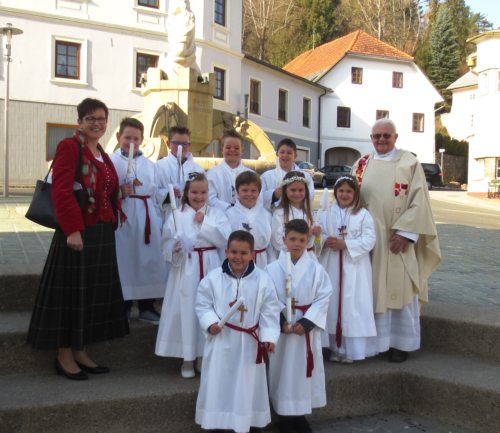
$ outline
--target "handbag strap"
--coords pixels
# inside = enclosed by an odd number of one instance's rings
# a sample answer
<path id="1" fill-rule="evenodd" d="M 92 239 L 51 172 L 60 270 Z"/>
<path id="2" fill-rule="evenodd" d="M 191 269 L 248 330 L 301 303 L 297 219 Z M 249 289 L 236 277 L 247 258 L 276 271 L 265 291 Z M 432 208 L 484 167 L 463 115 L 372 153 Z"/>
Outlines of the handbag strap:
<path id="1" fill-rule="evenodd" d="M 82 161 L 83 155 L 82 146 L 77 141 L 78 153 L 78 155 L 79 153 L 77 165 L 75 169 L 75 173 L 74 180 L 77 181 L 81 184 L 82 170 Z M 47 173 L 44 179 L 45 184 L 49 175 L 52 169 L 53 163 L 54 163 L 54 159 L 53 158 L 50 165 Z"/>

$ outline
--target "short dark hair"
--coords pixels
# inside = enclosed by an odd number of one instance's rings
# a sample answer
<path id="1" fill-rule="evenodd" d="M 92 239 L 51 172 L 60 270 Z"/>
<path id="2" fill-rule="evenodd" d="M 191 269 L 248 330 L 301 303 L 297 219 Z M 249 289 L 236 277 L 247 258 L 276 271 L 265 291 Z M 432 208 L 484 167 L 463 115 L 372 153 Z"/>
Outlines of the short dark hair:
<path id="1" fill-rule="evenodd" d="M 102 108 L 105 112 L 105 116 L 107 120 L 109 111 L 106 105 L 101 101 L 96 99 L 90 98 L 86 98 L 78 104 L 77 109 L 78 116 L 78 120 L 82 120 L 87 115 L 95 112 L 97 110 Z"/>
<path id="2" fill-rule="evenodd" d="M 293 219 L 285 223 L 285 237 L 289 232 L 294 231 L 303 234 L 308 234 L 309 232 L 309 226 L 305 220 L 301 219 Z"/>
<path id="3" fill-rule="evenodd" d="M 174 127 L 170 127 L 168 131 L 168 139 L 169 141 L 172 139 L 173 135 L 177 134 L 182 135 L 186 135 L 190 136 L 191 134 L 190 130 L 186 127 L 182 126 L 172 126 Z"/>
<path id="4" fill-rule="evenodd" d="M 231 233 L 228 239 L 227 246 L 227 248 L 230 248 L 230 245 L 232 241 L 236 241 L 245 242 L 249 244 L 251 250 L 253 251 L 254 249 L 254 239 L 253 235 L 249 232 L 244 230 L 236 230 Z"/>
<path id="5" fill-rule="evenodd" d="M 241 134 L 239 133 L 234 129 L 225 130 L 222 136 L 221 141 L 222 146 L 224 146 L 224 142 L 226 138 L 236 138 L 240 140 L 242 148 L 243 148 L 244 142 L 244 140 Z"/>
<path id="6" fill-rule="evenodd" d="M 141 130 L 141 135 L 144 136 L 144 126 L 142 122 L 141 122 L 137 119 L 129 117 L 126 117 L 121 120 L 118 133 L 121 135 L 126 127 L 130 127 Z"/>
<path id="7" fill-rule="evenodd" d="M 276 147 L 276 151 L 277 153 L 280 148 L 280 147 L 285 146 L 292 148 L 294 151 L 296 155 L 297 151 L 297 147 L 295 143 L 292 139 L 288 138 L 283 138 L 278 144 L 277 149 Z"/>
<path id="8" fill-rule="evenodd" d="M 235 184 L 236 191 L 238 191 L 241 185 L 257 184 L 259 191 L 261 191 L 262 187 L 262 183 L 260 177 L 256 172 L 250 171 L 249 172 L 248 170 L 241 173 L 236 177 Z"/>

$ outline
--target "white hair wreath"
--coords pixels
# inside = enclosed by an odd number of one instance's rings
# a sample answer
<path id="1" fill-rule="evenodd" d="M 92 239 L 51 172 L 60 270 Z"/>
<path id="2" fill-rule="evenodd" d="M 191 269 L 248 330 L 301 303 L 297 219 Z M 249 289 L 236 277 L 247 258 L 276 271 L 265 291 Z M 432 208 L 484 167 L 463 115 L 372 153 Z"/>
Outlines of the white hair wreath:
<path id="1" fill-rule="evenodd" d="M 340 177 L 336 180 L 336 181 L 334 185 L 334 187 L 337 186 L 338 183 L 342 180 L 349 180 L 354 182 L 356 180 L 353 177 L 349 176 L 342 176 Z"/>
<path id="2" fill-rule="evenodd" d="M 305 177 L 295 176 L 293 176 L 289 178 L 283 180 L 281 184 L 281 187 L 283 187 L 295 182 L 302 182 L 307 185 L 307 181 Z"/>

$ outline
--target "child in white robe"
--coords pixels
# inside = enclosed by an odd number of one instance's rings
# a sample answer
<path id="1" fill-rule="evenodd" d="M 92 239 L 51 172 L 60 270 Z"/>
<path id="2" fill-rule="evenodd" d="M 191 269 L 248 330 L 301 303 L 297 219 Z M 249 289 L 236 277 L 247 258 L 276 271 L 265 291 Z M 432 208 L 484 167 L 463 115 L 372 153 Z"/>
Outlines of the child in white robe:
<path id="1" fill-rule="evenodd" d="M 119 225 L 115 233 L 118 268 L 126 308 L 129 319 L 131 314 L 132 300 L 137 300 L 139 309 L 139 320 L 157 324 L 161 317 L 154 307 L 154 299 L 163 297 L 167 275 L 167 269 L 161 253 L 161 218 L 156 199 L 157 189 L 154 178 L 154 163 L 143 156 L 139 149 L 143 139 L 144 126 L 139 120 L 132 118 L 125 118 L 121 121 L 117 137 L 120 147 L 110 155 L 118 175 L 123 200 L 122 208 L 128 219 Z M 129 151 L 134 153 L 129 161 Z"/>
<path id="2" fill-rule="evenodd" d="M 281 197 L 282 193 L 281 184 L 285 175 L 291 171 L 302 171 L 307 181 L 307 185 L 311 202 L 314 199 L 315 189 L 313 180 L 310 174 L 300 169 L 294 162 L 297 157 L 297 145 L 289 138 L 283 138 L 278 144 L 276 151 L 277 159 L 275 168 L 267 171 L 261 175 L 262 185 L 262 195 L 265 207 L 271 211 L 279 205 L 281 201 Z"/>
<path id="3" fill-rule="evenodd" d="M 227 216 L 231 224 L 232 231 L 239 230 L 244 230 L 248 231 L 253 235 L 255 244 L 253 254 L 255 265 L 264 270 L 268 262 L 268 249 L 271 237 L 271 216 L 270 212 L 266 210 L 258 200 L 262 186 L 260 178 L 256 172 L 246 171 L 237 176 L 235 184 L 238 196 L 238 199 L 235 205 L 227 210 Z"/>
<path id="4" fill-rule="evenodd" d="M 238 432 L 259 431 L 271 421 L 268 394 L 265 359 L 268 352 L 272 352 L 280 334 L 279 323 L 279 315 L 280 307 L 272 281 L 266 272 L 256 267 L 252 260 L 252 252 L 254 248 L 252 235 L 245 231 L 235 231 L 230 235 L 226 252 L 227 258 L 221 267 L 212 271 L 202 280 L 198 289 L 196 308 L 201 327 L 207 336 L 200 386 L 196 407 L 196 422 L 204 429 L 229 429 Z M 245 301 L 223 327 L 219 326 L 219 321 L 228 313 L 233 303 L 242 297 Z"/>
<path id="5" fill-rule="evenodd" d="M 185 186 L 180 210 L 175 210 L 163 227 L 164 247 L 165 258 L 171 262 L 171 268 L 167 282 L 156 344 L 155 353 L 160 356 L 178 357 L 184 360 L 181 370 L 182 377 L 191 378 L 195 377 L 194 360 L 197 359 L 196 370 L 201 371 L 201 358 L 203 351 L 204 338 L 199 327 L 194 308 L 196 299 L 197 288 L 200 281 L 209 271 L 220 266 L 220 257 L 225 247 L 230 231 L 230 226 L 225 214 L 215 208 L 207 206 L 208 190 L 208 183 L 204 174 L 195 172 L 190 174 Z"/>
<path id="6" fill-rule="evenodd" d="M 302 219 L 306 221 L 310 227 L 307 250 L 314 259 L 316 257 L 314 247 L 315 239 L 321 235 L 321 229 L 319 225 L 314 222 L 311 207 L 311 202 L 307 185 L 307 180 L 303 172 L 297 171 L 291 171 L 285 175 L 281 184 L 282 194 L 280 206 L 274 210 L 272 220 L 272 232 L 271 241 L 277 258 L 281 251 L 286 251 L 286 247 L 284 243 L 284 227 L 287 222 L 293 219 Z"/>
<path id="7" fill-rule="evenodd" d="M 369 211 L 361 206 L 359 185 L 353 176 L 346 175 L 339 178 L 334 185 L 334 196 L 336 200 L 325 214 L 320 215 L 324 244 L 319 260 L 330 276 L 334 290 L 330 303 L 327 322 L 331 354 L 330 361 L 349 363 L 376 355 L 376 330 L 374 313 L 370 251 L 374 248 L 376 240 L 374 223 Z"/>
<path id="8" fill-rule="evenodd" d="M 158 186 L 159 203 L 162 209 L 164 223 L 170 215 L 170 209 L 169 184 L 173 185 L 176 198 L 180 199 L 187 180 L 190 173 L 194 172 L 205 173 L 204 169 L 194 161 L 192 153 L 190 151 L 190 132 L 188 128 L 180 126 L 174 126 L 169 129 L 167 146 L 169 150 L 168 156 L 159 160 L 155 163 L 155 180 Z M 182 149 L 182 154 L 178 159 L 179 145 Z"/>
<path id="9" fill-rule="evenodd" d="M 241 163 L 243 152 L 243 138 L 236 130 L 230 130 L 225 132 L 222 138 L 222 153 L 224 160 L 218 165 L 208 170 L 207 177 L 209 184 L 209 205 L 214 206 L 223 211 L 227 210 L 229 207 L 234 206 L 237 200 L 237 195 L 235 183 L 236 177 L 241 173 L 245 171 L 253 171 Z"/>
<path id="10" fill-rule="evenodd" d="M 288 222 L 285 227 L 284 242 L 289 252 L 281 251 L 278 260 L 270 264 L 266 269 L 274 282 L 279 300 L 285 309 L 281 314 L 281 326 L 282 334 L 276 346 L 275 353 L 269 357 L 269 377 L 270 399 L 274 409 L 280 417 L 280 432 L 311 432 L 305 415 L 311 413 L 313 408 L 318 408 L 326 405 L 325 377 L 322 354 L 321 331 L 325 328 L 327 313 L 332 287 L 329 277 L 321 265 L 306 252 L 310 226 L 303 220 L 297 219 Z M 287 296 L 287 275 L 290 275 L 289 292 Z"/>

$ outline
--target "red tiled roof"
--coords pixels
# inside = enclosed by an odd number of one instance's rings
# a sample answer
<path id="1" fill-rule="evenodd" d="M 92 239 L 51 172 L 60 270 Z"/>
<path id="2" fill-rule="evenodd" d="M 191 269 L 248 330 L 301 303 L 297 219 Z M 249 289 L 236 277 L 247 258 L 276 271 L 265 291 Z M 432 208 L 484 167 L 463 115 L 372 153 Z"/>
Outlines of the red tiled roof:
<path id="1" fill-rule="evenodd" d="M 390 57 L 405 60 L 413 60 L 412 56 L 370 35 L 362 30 L 358 30 L 349 34 L 322 45 L 314 49 L 305 52 L 298 56 L 283 67 L 287 71 L 296 75 L 315 81 L 320 78 L 329 70 L 339 62 L 345 56 L 350 53 L 363 54 L 373 56 L 377 56 Z"/>

